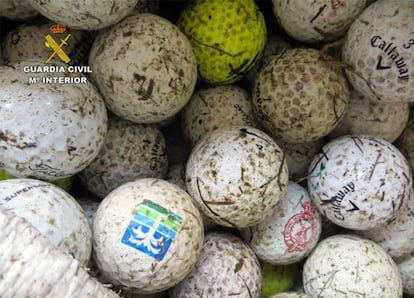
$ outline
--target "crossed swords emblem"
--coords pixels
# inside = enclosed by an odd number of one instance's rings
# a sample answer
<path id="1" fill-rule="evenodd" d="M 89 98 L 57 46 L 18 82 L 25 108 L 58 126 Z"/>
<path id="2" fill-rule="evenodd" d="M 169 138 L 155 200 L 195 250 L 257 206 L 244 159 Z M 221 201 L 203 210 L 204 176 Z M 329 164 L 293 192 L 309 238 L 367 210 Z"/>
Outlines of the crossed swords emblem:
<path id="1" fill-rule="evenodd" d="M 64 45 L 68 45 L 67 42 L 71 36 L 71 34 L 68 34 L 64 39 L 60 39 L 61 43 L 59 44 L 57 43 L 53 37 L 49 34 L 45 36 L 45 46 L 52 49 L 54 52 L 50 55 L 46 61 L 46 63 L 49 63 L 52 58 L 56 55 L 65 63 L 69 63 L 71 60 L 68 56 L 63 50 L 62 48 Z"/>

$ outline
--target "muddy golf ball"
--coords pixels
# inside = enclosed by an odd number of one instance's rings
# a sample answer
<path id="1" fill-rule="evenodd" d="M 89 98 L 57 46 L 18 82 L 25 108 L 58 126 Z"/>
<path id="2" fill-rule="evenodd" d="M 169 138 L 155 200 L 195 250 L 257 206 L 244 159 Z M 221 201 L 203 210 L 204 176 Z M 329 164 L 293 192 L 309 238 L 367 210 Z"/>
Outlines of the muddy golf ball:
<path id="1" fill-rule="evenodd" d="M 84 265 L 89 261 L 92 249 L 92 232 L 85 214 L 82 208 L 72 196 L 60 188 L 50 183 L 34 179 L 22 178 L 24 179 L 12 179 L 0 181 L 0 209 L 11 210 L 18 216 L 23 217 L 48 239 L 51 244 L 66 253 L 71 254 L 81 263 Z"/>
<path id="2" fill-rule="evenodd" d="M 0 16 L 12 20 L 19 21 L 23 21 L 31 19 L 36 17 L 40 15 L 38 11 L 29 3 L 29 0 L 4 0 L 0 2 Z"/>
<path id="3" fill-rule="evenodd" d="M 351 235 L 338 234 L 323 240 L 319 243 L 305 262 L 302 275 L 305 292 L 312 297 L 389 297 L 395 298 L 402 297 L 403 291 L 401 277 L 397 265 L 389 255 L 377 244 L 370 240 Z"/>
<path id="4" fill-rule="evenodd" d="M 203 225 L 200 213 L 193 203 L 191 197 L 183 190 L 177 186 L 166 181 L 152 178 L 144 178 L 123 184 L 114 190 L 101 202 L 93 220 L 94 244 L 94 254 L 97 265 L 101 272 L 115 285 L 125 290 L 142 294 L 156 293 L 167 289 L 173 286 L 183 279 L 194 267 L 202 249 L 204 236 Z"/>
<path id="5" fill-rule="evenodd" d="M 89 63 L 93 70 L 92 77 L 103 96 L 109 110 L 120 117 L 138 123 L 155 123 L 160 122 L 176 114 L 183 108 L 190 98 L 193 92 L 197 78 L 196 60 L 189 41 L 181 31 L 173 24 L 164 18 L 150 14 L 138 14 L 127 18 L 109 29 L 103 31 L 97 36 L 90 52 Z"/>
<path id="6" fill-rule="evenodd" d="M 368 100 L 352 88 L 350 90 L 350 104 L 343 118 L 328 136 L 331 139 L 348 134 L 364 134 L 382 138 L 390 142 L 394 142 L 399 137 L 406 126 L 409 118 L 409 103 L 399 102 L 392 103 L 390 102 L 376 102 Z"/>
<path id="7" fill-rule="evenodd" d="M 377 243 L 386 250 L 389 255 L 395 259 L 401 256 L 414 251 L 414 216 L 413 218 L 414 210 L 414 192 L 412 191 L 410 197 L 395 218 L 396 219 L 391 220 L 384 225 L 373 229 L 361 231 L 359 233 L 360 235 Z"/>
<path id="8" fill-rule="evenodd" d="M 74 84 L 42 83 L 36 84 L 34 88 L 29 82 L 30 73 L 25 73 L 28 62 L 22 61 L 8 64 L 0 67 L 0 167 L 9 174 L 19 177 L 33 177 L 43 180 L 55 180 L 71 176 L 81 171 L 96 157 L 103 143 L 107 130 L 107 114 L 104 101 L 94 86 L 84 77 L 84 83 Z M 73 80 L 75 76 L 79 79 L 80 73 L 61 72 L 61 79 Z M 55 73 L 37 73 L 41 80 Z M 43 63 L 31 61 L 32 67 L 42 68 Z"/>
<path id="9" fill-rule="evenodd" d="M 262 128 L 276 139 L 281 139 L 287 142 L 300 143 L 314 141 L 330 133 L 343 117 L 348 106 L 349 94 L 347 83 L 341 68 L 332 62 L 332 58 L 315 49 L 304 49 L 298 48 L 285 51 L 278 55 L 274 55 L 259 72 L 255 80 L 253 94 L 253 106 L 259 122 L 264 127 Z"/>
<path id="10" fill-rule="evenodd" d="M 258 257 L 265 262 L 277 265 L 286 265 L 298 262 L 306 257 L 316 245 L 319 239 L 321 232 L 321 218 L 318 212 L 314 207 L 312 202 L 306 189 L 294 182 L 290 182 L 284 199 L 272 215 L 258 224 L 242 231 L 245 240 L 253 249 Z"/>
<path id="11" fill-rule="evenodd" d="M 153 125 L 139 124 L 134 123 L 114 117 L 109 119 L 108 126 L 108 131 L 104 141 L 104 145 L 97 156 L 78 176 L 87 189 L 99 197 L 103 198 L 111 191 L 122 184 L 140 178 L 163 178 L 167 170 L 168 164 L 168 160 L 166 154 L 166 145 L 164 136 L 160 129 Z"/>
<path id="12" fill-rule="evenodd" d="M 130 13 L 138 2 L 138 0 L 126 0 L 102 1 L 98 3 L 92 0 L 76 1 L 69 0 L 57 1 L 27 0 L 30 4 L 44 16 L 49 19 L 61 25 L 64 25 L 74 29 L 87 30 L 99 30 L 114 24 L 120 21 Z"/>
<path id="13" fill-rule="evenodd" d="M 179 27 L 186 35 L 192 44 L 197 60 L 198 69 L 200 77 L 207 82 L 214 84 L 218 84 L 233 83 L 242 79 L 245 74 L 259 61 L 266 43 L 266 26 L 264 18 L 256 3 L 252 0 L 238 0 L 232 1 L 210 0 L 199 0 L 190 4 L 182 11 L 177 23 Z"/>
<path id="14" fill-rule="evenodd" d="M 204 137 L 193 149 L 186 165 L 186 182 L 187 190 L 194 199 L 200 210 L 215 222 L 224 226 L 241 228 L 255 225 L 273 213 L 286 193 L 288 182 L 288 170 L 284 154 L 275 141 L 265 133 L 255 128 L 231 126 L 215 130 Z"/>
<path id="15" fill-rule="evenodd" d="M 403 209 L 411 195 L 412 183 L 412 174 L 407 160 L 395 146 L 383 139 L 364 135 L 347 135 L 336 139 L 323 146 L 320 153 L 315 156 L 309 168 L 308 190 L 312 200 L 319 211 L 335 224 L 349 229 L 360 230 L 366 230 L 380 227 L 386 225 L 388 221 L 394 219 L 397 215 Z"/>
<path id="16" fill-rule="evenodd" d="M 291 1 L 281 0 L 273 0 L 273 11 L 279 23 L 287 34 L 300 41 L 312 43 L 321 41 L 325 42 L 338 39 L 344 35 L 349 27 L 358 15 L 365 9 L 366 1 L 356 0 L 337 0 L 333 1 L 329 0 L 305 1 L 295 0 Z"/>
<path id="17" fill-rule="evenodd" d="M 409 0 L 402 0 L 392 1 L 380 0 L 367 7 L 361 15 L 353 22 L 348 31 L 346 40 L 342 48 L 342 59 L 351 67 L 346 69 L 347 76 L 352 86 L 359 92 L 371 100 L 376 101 L 401 102 L 414 102 L 414 57 L 413 53 L 414 45 L 414 17 L 414 2 Z"/>
<path id="18" fill-rule="evenodd" d="M 254 127 L 258 126 L 248 92 L 244 89 L 235 85 L 224 85 L 211 87 L 199 90 L 193 94 L 188 104 L 183 109 L 181 113 L 181 125 L 184 135 L 190 140 L 193 146 L 207 133 L 219 128 L 224 124 L 229 125 L 245 125 Z"/>
<path id="19" fill-rule="evenodd" d="M 256 256 L 250 247 L 239 238 L 233 235 L 221 232 L 211 232 L 206 235 L 202 251 L 194 269 L 187 275 L 185 279 L 173 288 L 170 293 L 172 298 L 213 297 L 232 297 L 236 292 L 239 297 L 260 297 L 262 278 L 260 265 Z"/>

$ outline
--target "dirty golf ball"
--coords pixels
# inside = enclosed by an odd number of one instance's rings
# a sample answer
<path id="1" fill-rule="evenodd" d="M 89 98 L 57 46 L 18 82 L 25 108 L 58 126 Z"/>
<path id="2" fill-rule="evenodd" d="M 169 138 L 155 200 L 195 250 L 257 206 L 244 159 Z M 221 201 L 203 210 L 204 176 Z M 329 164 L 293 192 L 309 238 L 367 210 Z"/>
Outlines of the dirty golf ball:
<path id="1" fill-rule="evenodd" d="M 414 2 L 409 0 L 398 0 L 394 1 L 378 0 L 364 10 L 362 14 L 353 22 L 348 31 L 346 41 L 342 48 L 343 61 L 349 64 L 350 68 L 346 68 L 346 73 L 351 84 L 356 90 L 368 98 L 374 101 L 407 102 L 414 102 L 414 57 L 413 53 L 414 45 Z"/>
<path id="2" fill-rule="evenodd" d="M 414 251 L 414 216 L 413 218 L 414 210 L 414 191 L 412 191 L 410 197 L 395 218 L 385 225 L 369 230 L 359 231 L 360 235 L 377 243 L 386 250 L 389 255 L 395 259 L 403 255 Z"/>
<path id="3" fill-rule="evenodd" d="M 255 80 L 253 92 L 253 106 L 259 122 L 264 127 L 262 128 L 276 139 L 281 139 L 287 142 L 300 143 L 315 141 L 331 132 L 344 115 L 348 105 L 349 93 L 345 77 L 340 66 L 335 63 L 331 57 L 317 50 L 296 48 L 271 57 L 258 74 Z"/>
<path id="4" fill-rule="evenodd" d="M 321 241 L 316 247 L 306 261 L 303 269 L 303 281 L 305 292 L 312 297 L 367 297 L 371 298 L 382 297 L 397 298 L 402 297 L 403 291 L 402 282 L 397 265 L 389 255 L 377 244 L 372 241 L 355 236 L 338 234 Z"/>
<path id="5" fill-rule="evenodd" d="M 16 215 L 24 218 L 30 223 L 42 234 L 48 239 L 53 246 L 66 253 L 72 254 L 78 261 L 84 265 L 89 261 L 92 249 L 92 232 L 85 214 L 82 208 L 73 197 L 60 188 L 50 183 L 34 179 L 22 178 L 24 179 L 12 179 L 0 181 L 0 209 L 12 210 Z"/>
<path id="6" fill-rule="evenodd" d="M 215 297 L 230 297 L 237 293 L 239 297 L 260 297 L 262 279 L 261 268 L 258 259 L 250 247 L 239 238 L 233 235 L 221 232 L 211 232 L 206 235 L 202 251 L 194 269 L 186 276 L 186 278 L 171 290 L 171 298 Z"/>
<path id="7" fill-rule="evenodd" d="M 397 260 L 397 262 L 400 273 L 402 280 L 403 285 L 404 293 L 411 295 L 414 295 L 414 253 L 411 253 Z"/>
<path id="8" fill-rule="evenodd" d="M 401 102 L 380 102 L 370 101 L 352 88 L 350 90 L 350 101 L 349 106 L 343 118 L 328 136 L 328 138 L 333 139 L 337 137 L 349 134 L 364 134 L 382 138 L 390 142 L 394 142 L 400 135 L 406 126 L 409 118 L 409 103 Z"/>
<path id="9" fill-rule="evenodd" d="M 2 0 L 0 3 L 0 18 L 4 17 L 11 20 L 22 21 L 31 19 L 36 17 L 40 15 L 38 11 L 29 3 L 29 0 Z"/>
<path id="10" fill-rule="evenodd" d="M 255 128 L 247 127 L 230 126 L 215 130 L 204 137 L 193 149 L 187 163 L 186 170 L 186 180 L 187 190 L 193 198 L 202 212 L 217 223 L 224 226 L 241 228 L 255 225 L 273 213 L 285 195 L 288 183 L 288 170 L 284 154 L 278 145 L 270 136 Z"/>
<path id="11" fill-rule="evenodd" d="M 173 286 L 183 279 L 193 268 L 201 252 L 204 236 L 203 225 L 200 213 L 193 203 L 191 197 L 183 190 L 177 186 L 166 181 L 152 178 L 144 178 L 123 184 L 114 190 L 101 202 L 93 220 L 94 242 L 94 254 L 97 265 L 101 272 L 114 284 L 126 290 L 142 294 L 160 292 Z"/>
<path id="12" fill-rule="evenodd" d="M 108 131 L 102 148 L 98 155 L 78 176 L 87 189 L 99 197 L 103 198 L 111 191 L 122 184 L 140 178 L 163 178 L 167 170 L 168 162 L 166 154 L 166 144 L 162 131 L 153 125 L 139 124 L 134 123 L 114 117 L 109 119 Z"/>
<path id="13" fill-rule="evenodd" d="M 279 23 L 289 35 L 297 40 L 305 42 L 331 41 L 339 38 L 343 36 L 356 17 L 363 11 L 366 5 L 366 0 L 334 0 L 336 1 L 328 0 L 307 1 L 295 0 L 288 1 L 282 0 L 273 0 L 273 11 Z"/>
<path id="14" fill-rule="evenodd" d="M 193 47 L 197 60 L 199 74 L 201 78 L 210 83 L 217 84 L 233 83 L 241 79 L 260 59 L 266 43 L 266 26 L 264 18 L 260 10 L 253 0 L 236 0 L 232 1 L 210 0 L 198 0 L 188 5 L 182 12 L 178 20 L 178 26 L 186 35 L 189 39 Z"/>
<path id="15" fill-rule="evenodd" d="M 120 117 L 138 123 L 155 123 L 160 122 L 176 114 L 183 108 L 190 98 L 193 92 L 197 78 L 197 69 L 196 60 L 189 41 L 183 33 L 173 24 L 164 18 L 150 14 L 138 14 L 127 18 L 107 30 L 101 31 L 97 36 L 90 52 L 89 63 L 93 70 L 92 77 L 103 96 L 109 110 Z"/>
<path id="16" fill-rule="evenodd" d="M 120 21 L 130 13 L 138 2 L 138 0 L 126 0 L 104 1 L 97 2 L 93 0 L 74 1 L 72 0 L 50 1 L 36 0 L 27 0 L 30 4 L 44 16 L 49 19 L 62 25 L 64 25 L 74 29 L 87 30 L 99 30 L 114 24 Z"/>
<path id="17" fill-rule="evenodd" d="M 349 229 L 360 230 L 366 230 L 386 225 L 388 221 L 394 219 L 409 199 L 412 187 L 412 175 L 410 167 L 407 161 L 400 151 L 392 144 L 382 139 L 364 135 L 347 135 L 336 139 L 323 146 L 321 152 L 314 157 L 309 169 L 308 190 L 312 200 L 319 211 L 335 224 Z"/>
<path id="18" fill-rule="evenodd" d="M 272 215 L 258 224 L 242 231 L 245 240 L 253 249 L 259 258 L 267 263 L 284 265 L 296 263 L 305 258 L 315 246 L 319 239 L 321 232 L 321 218 L 318 212 L 314 208 L 312 202 L 306 189 L 294 182 L 290 182 L 284 199 Z"/>
<path id="19" fill-rule="evenodd" d="M 221 127 L 224 122 L 227 125 L 245 125 L 254 127 L 258 126 L 248 92 L 242 88 L 235 85 L 225 85 L 223 86 L 218 86 L 202 89 L 194 93 L 190 100 L 181 113 L 181 125 L 184 135 L 195 145 L 205 134 Z"/>
<path id="20" fill-rule="evenodd" d="M 103 99 L 94 86 L 78 73 L 61 72 L 61 79 L 85 79 L 84 83 L 75 84 L 61 84 L 57 83 L 37 84 L 35 88 L 29 83 L 30 73 L 23 72 L 28 62 L 22 61 L 10 63 L 6 66 L 0 66 L 0 164 L 3 170 L 16 177 L 33 177 L 43 180 L 55 180 L 71 176 L 81 171 L 96 157 L 103 143 L 107 130 L 107 113 Z M 41 80 L 54 74 L 45 72 L 36 74 Z M 32 67 L 42 68 L 43 63 L 31 61 Z"/>
<path id="21" fill-rule="evenodd" d="M 414 117 L 414 113 L 409 119 L 407 124 L 403 131 L 399 137 L 396 141 L 395 144 L 397 147 L 403 154 L 408 160 L 409 163 L 412 169 L 414 169 Z"/>

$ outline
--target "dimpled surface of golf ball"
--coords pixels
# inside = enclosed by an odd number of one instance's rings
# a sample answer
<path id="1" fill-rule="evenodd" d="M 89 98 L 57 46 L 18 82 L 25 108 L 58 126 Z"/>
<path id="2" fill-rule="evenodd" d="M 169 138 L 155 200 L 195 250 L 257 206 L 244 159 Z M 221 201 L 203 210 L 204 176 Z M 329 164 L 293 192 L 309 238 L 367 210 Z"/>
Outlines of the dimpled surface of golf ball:
<path id="1" fill-rule="evenodd" d="M 94 243 L 94 254 L 96 262 L 101 272 L 114 284 L 126 290 L 142 294 L 156 293 L 172 287 L 184 278 L 193 268 L 201 252 L 204 236 L 203 225 L 200 213 L 187 193 L 177 186 L 166 181 L 152 178 L 144 178 L 123 184 L 111 192 L 101 203 L 96 213 L 93 221 Z"/>
<path id="2" fill-rule="evenodd" d="M 30 19 L 39 16 L 39 12 L 35 9 L 32 6 L 29 2 L 29 0 L 4 0 L 0 2 L 0 17 L 4 17 L 11 20 L 22 21 Z"/>
<path id="3" fill-rule="evenodd" d="M 328 0 L 304 1 L 298 0 L 273 0 L 273 11 L 279 23 L 289 35 L 297 40 L 306 42 L 331 41 L 339 38 L 343 36 L 353 21 L 364 9 L 366 5 L 366 0 L 334 0 L 336 1 Z"/>
<path id="4" fill-rule="evenodd" d="M 197 58 L 198 69 L 200 77 L 209 83 L 218 84 L 233 83 L 241 79 L 255 64 L 261 58 L 266 42 L 266 26 L 264 18 L 260 10 L 253 0 L 232 0 L 228 1 L 214 0 L 199 0 L 190 4 L 182 11 L 177 24 L 190 40 Z"/>
<path id="5" fill-rule="evenodd" d="M 243 231 L 244 238 L 261 260 L 276 265 L 284 265 L 296 263 L 305 258 L 316 245 L 320 237 L 322 225 L 320 215 L 313 206 L 307 190 L 295 182 L 290 182 L 285 197 L 279 206 L 272 215 L 258 224 Z"/>
<path id="6" fill-rule="evenodd" d="M 377 243 L 386 250 L 389 255 L 395 259 L 403 255 L 414 251 L 414 216 L 413 218 L 414 210 L 414 193 L 412 190 L 410 197 L 395 218 L 383 226 L 369 230 L 359 231 L 359 234 Z"/>
<path id="7" fill-rule="evenodd" d="M 211 232 L 206 235 L 201 254 L 194 269 L 189 273 L 185 279 L 172 289 L 170 293 L 172 298 L 213 297 L 260 297 L 261 286 L 262 278 L 260 265 L 256 256 L 250 247 L 239 238 L 233 235 L 221 232 Z"/>
<path id="8" fill-rule="evenodd" d="M 390 142 L 394 142 L 401 134 L 406 126 L 409 118 L 409 103 L 401 102 L 376 102 L 368 100 L 352 88 L 350 90 L 350 103 L 344 117 L 343 118 L 328 136 L 328 138 L 333 139 L 337 137 L 349 134 L 366 134 L 382 138 Z"/>
<path id="9" fill-rule="evenodd" d="M 259 122 L 267 132 L 275 138 L 294 143 L 302 143 L 316 140 L 330 133 L 344 115 L 349 102 L 349 93 L 347 84 L 341 68 L 332 64 L 332 58 L 315 49 L 306 49 L 296 48 L 284 52 L 271 58 L 260 71 L 256 77 L 253 93 L 253 106 Z"/>
<path id="10" fill-rule="evenodd" d="M 73 255 L 78 261 L 84 265 L 89 261 L 92 249 L 92 231 L 88 223 L 88 220 L 82 208 L 72 196 L 60 188 L 52 184 L 35 179 L 11 179 L 0 181 L 0 209 L 12 210 L 16 215 L 24 218 L 30 223 L 56 247 L 62 251 Z"/>
<path id="11" fill-rule="evenodd" d="M 347 34 L 347 38 L 342 48 L 343 61 L 349 64 L 351 68 L 347 69 L 346 73 L 350 82 L 355 89 L 372 101 L 414 102 L 414 32 L 411 28 L 414 28 L 414 2 L 410 0 L 399 0 L 393 1 L 379 0 L 366 8 L 350 27 Z"/>
<path id="12" fill-rule="evenodd" d="M 109 29 L 101 31 L 97 36 L 90 52 L 89 62 L 93 70 L 92 76 L 95 82 L 103 96 L 107 106 L 112 112 L 122 118 L 138 123 L 153 123 L 160 122 L 176 114 L 183 108 L 190 98 L 193 92 L 197 78 L 197 69 L 196 60 L 190 44 L 185 35 L 173 24 L 164 18 L 150 14 L 138 14 L 127 18 Z"/>
<path id="13" fill-rule="evenodd" d="M 336 224 L 343 227 L 356 230 L 366 230 L 383 226 L 390 220 L 394 219 L 409 199 L 412 187 L 412 172 L 406 159 L 394 145 L 382 139 L 364 135 L 347 135 L 336 139 L 323 146 L 321 152 L 314 157 L 309 169 L 308 190 L 311 197 L 318 210 L 330 220 Z"/>
<path id="14" fill-rule="evenodd" d="M 95 87 L 88 81 L 82 84 L 60 84 L 56 83 L 44 84 L 40 83 L 34 88 L 29 82 L 29 77 L 33 74 L 24 72 L 24 67 L 29 63 L 22 60 L 0 67 L 0 167 L 8 173 L 17 177 L 33 177 L 45 180 L 55 180 L 73 175 L 84 169 L 96 156 L 102 146 L 107 130 L 107 113 L 104 102 Z M 66 79 L 70 79 L 81 74 L 64 72 L 58 74 Z M 50 73 L 36 73 L 40 80 L 45 77 L 54 75 Z M 43 65 L 43 63 L 30 63 L 34 67 Z"/>
<path id="15" fill-rule="evenodd" d="M 43 20 L 36 23 L 32 23 L 22 24 L 7 32 L 6 36 L 2 39 L 2 55 L 4 60 L 13 61 L 20 61 L 36 59 L 45 60 L 54 52 L 49 47 L 45 46 L 45 37 L 49 34 L 56 40 L 64 40 L 70 33 L 70 36 L 63 48 L 65 53 L 69 56 L 70 60 L 69 64 L 74 65 L 82 65 L 86 63 L 88 49 L 91 44 L 91 38 L 87 32 L 83 31 L 66 28 L 65 33 L 54 33 L 51 31 L 51 27 L 56 24 L 52 22 Z M 51 61 L 59 60 L 59 57 L 56 55 Z"/>
<path id="16" fill-rule="evenodd" d="M 164 136 L 160 129 L 153 125 L 137 124 L 115 117 L 109 119 L 108 131 L 102 149 L 96 158 L 81 172 L 78 175 L 82 182 L 91 192 L 100 197 L 104 197 L 115 188 L 126 182 L 134 180 L 138 178 L 163 178 L 167 170 L 168 164 L 166 153 L 166 145 Z"/>
<path id="17" fill-rule="evenodd" d="M 254 225 L 271 215 L 285 195 L 288 184 L 288 170 L 284 154 L 275 141 L 269 136 L 260 130 L 249 127 L 230 126 L 215 130 L 204 137 L 193 149 L 187 163 L 186 170 L 186 185 L 188 191 L 204 214 L 220 225 L 240 228 Z"/>
<path id="18" fill-rule="evenodd" d="M 184 134 L 194 145 L 207 133 L 219 128 L 225 123 L 227 125 L 245 125 L 254 127 L 258 126 L 248 92 L 244 89 L 235 85 L 225 85 L 221 86 L 214 86 L 200 90 L 193 94 L 192 98 L 184 108 L 181 114 L 181 125 Z"/>
<path id="19" fill-rule="evenodd" d="M 117 0 L 107 1 L 85 0 L 78 1 L 68 0 L 55 1 L 47 0 L 28 0 L 29 3 L 45 17 L 58 23 L 74 29 L 87 30 L 99 30 L 114 24 L 120 21 L 132 11 L 139 0 Z"/>
<path id="20" fill-rule="evenodd" d="M 362 297 L 373 298 L 382 297 L 397 298 L 402 297 L 403 291 L 402 282 L 397 265 L 389 255 L 377 244 L 372 241 L 355 236 L 338 234 L 322 240 L 316 247 L 305 262 L 302 275 L 305 292 L 312 297 L 339 297 L 343 298 L 354 297 Z"/>

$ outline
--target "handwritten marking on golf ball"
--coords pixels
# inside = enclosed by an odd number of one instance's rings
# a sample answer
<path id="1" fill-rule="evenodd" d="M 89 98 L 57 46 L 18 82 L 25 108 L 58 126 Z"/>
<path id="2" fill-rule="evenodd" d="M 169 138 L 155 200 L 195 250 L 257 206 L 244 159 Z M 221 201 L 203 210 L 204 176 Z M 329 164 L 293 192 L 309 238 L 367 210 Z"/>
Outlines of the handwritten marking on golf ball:
<path id="1" fill-rule="evenodd" d="M 312 217 L 317 213 L 312 206 L 311 201 L 307 201 L 302 203 L 303 211 L 299 213 L 292 216 L 288 221 L 285 226 L 283 233 L 285 242 L 288 247 L 288 252 L 302 251 L 307 248 L 308 244 L 314 240 L 317 235 L 317 230 L 315 222 Z"/>
<path id="2" fill-rule="evenodd" d="M 145 199 L 142 204 L 139 205 L 136 213 L 130 222 L 121 240 L 121 242 L 138 250 L 154 258 L 155 259 L 162 260 L 168 251 L 171 243 L 175 239 L 176 235 L 180 229 L 182 222 L 182 218 L 176 214 L 172 213 L 161 206 Z"/>

